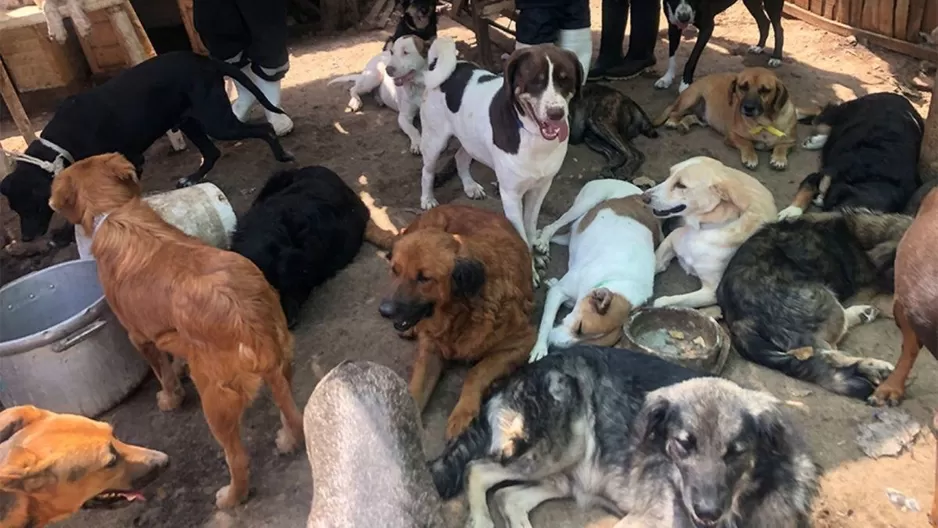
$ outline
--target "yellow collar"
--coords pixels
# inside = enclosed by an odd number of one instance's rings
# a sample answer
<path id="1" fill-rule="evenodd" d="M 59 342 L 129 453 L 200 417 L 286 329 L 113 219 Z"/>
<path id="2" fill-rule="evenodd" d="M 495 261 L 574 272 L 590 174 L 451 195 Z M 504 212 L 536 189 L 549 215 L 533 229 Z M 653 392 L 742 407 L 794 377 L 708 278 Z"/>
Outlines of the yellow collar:
<path id="1" fill-rule="evenodd" d="M 750 129 L 750 135 L 756 135 L 764 131 L 768 132 L 773 135 L 780 138 L 786 136 L 786 134 L 772 125 L 765 126 L 757 125 Z"/>

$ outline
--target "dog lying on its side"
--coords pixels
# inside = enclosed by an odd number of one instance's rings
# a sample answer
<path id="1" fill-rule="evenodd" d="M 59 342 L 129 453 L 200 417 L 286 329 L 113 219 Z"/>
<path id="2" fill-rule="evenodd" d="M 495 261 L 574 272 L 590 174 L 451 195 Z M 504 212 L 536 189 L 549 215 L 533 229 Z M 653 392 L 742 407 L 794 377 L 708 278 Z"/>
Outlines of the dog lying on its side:
<path id="1" fill-rule="evenodd" d="M 624 179 L 630 179 L 645 161 L 645 155 L 631 144 L 631 140 L 641 134 L 650 138 L 658 138 L 658 133 L 648 116 L 640 106 L 620 91 L 610 86 L 596 83 L 588 83 L 582 87 L 579 93 L 570 102 L 570 144 L 584 143 L 591 149 L 603 155 L 609 164 L 600 172 L 610 177 L 620 177 Z"/>
<path id="2" fill-rule="evenodd" d="M 835 393 L 865 400 L 893 369 L 887 361 L 852 356 L 837 349 L 837 345 L 850 328 L 873 320 L 879 313 L 873 306 L 858 305 L 845 308 L 841 303 L 862 288 L 872 286 L 891 289 L 896 247 L 912 220 L 908 216 L 876 213 L 863 210 L 849 210 L 842 212 L 809 214 L 796 219 L 767 224 L 740 247 L 727 266 L 717 292 L 717 298 L 736 350 L 746 359 L 796 378 L 815 383 Z"/>
<path id="3" fill-rule="evenodd" d="M 266 381 L 281 413 L 282 428 L 277 432 L 277 449 L 282 453 L 292 452 L 303 439 L 302 420 L 291 392 L 293 343 L 277 294 L 254 263 L 239 254 L 214 248 L 169 225 L 141 199 L 139 182 L 132 164 L 118 153 L 83 159 L 60 173 L 53 182 L 50 206 L 73 224 L 80 225 L 92 240 L 91 250 L 98 265 L 98 274 L 107 302 L 128 333 L 131 341 L 149 362 L 162 387 L 156 398 L 161 411 L 173 410 L 182 403 L 184 393 L 167 355 L 187 360 L 191 378 L 199 393 L 205 417 L 214 436 L 224 449 L 232 480 L 216 494 L 216 505 L 221 508 L 231 508 L 247 499 L 249 458 L 242 441 L 239 427 L 243 413 Z"/>
<path id="4" fill-rule="evenodd" d="M 654 302 L 655 307 L 676 305 L 694 308 L 702 308 L 716 304 L 716 291 L 728 262 L 739 246 L 765 223 L 773 221 L 777 212 L 772 194 L 758 180 L 738 170 L 726 166 L 714 159 L 702 156 L 692 158 L 671 167 L 669 178 L 644 193 L 646 202 L 658 218 L 679 217 L 682 225 L 670 232 L 656 250 L 656 273 L 664 272 L 675 257 L 687 274 L 701 278 L 701 288 L 694 292 L 657 298 Z"/>
<path id="5" fill-rule="evenodd" d="M 169 457 L 161 452 L 127 444 L 116 439 L 111 425 L 76 415 L 60 414 L 30 406 L 18 406 L 0 411 L 0 525 L 5 528 L 44 528 L 50 524 L 65 520 L 83 508 L 111 508 L 123 506 L 144 498 L 140 490 L 157 477 L 169 464 Z"/>
<path id="6" fill-rule="evenodd" d="M 247 212 L 239 219 L 237 228 L 232 237 L 231 250 L 248 258 L 262 271 L 268 281 L 280 294 L 280 302 L 290 327 L 296 325 L 301 307 L 313 289 L 333 276 L 353 260 L 365 239 L 384 249 L 389 249 L 394 235 L 381 229 L 370 220 L 370 211 L 355 192 L 334 172 L 324 167 L 315 166 L 279 172 L 268 180 Z"/>
<path id="7" fill-rule="evenodd" d="M 817 488 L 818 471 L 800 435 L 793 429 L 778 400 L 767 394 L 743 389 L 729 381 L 712 378 L 649 355 L 622 349 L 581 346 L 525 366 L 498 386 L 486 400 L 479 418 L 429 465 L 436 487 L 444 499 L 454 496 L 466 487 L 470 510 L 469 528 L 493 528 L 485 493 L 498 485 L 509 484 L 495 492 L 495 503 L 510 527 L 532 526 L 527 516 L 535 507 L 548 500 L 574 496 L 580 504 L 599 503 L 625 517 L 617 527 L 729 528 L 734 527 L 807 526 Z"/>
<path id="8" fill-rule="evenodd" d="M 848 102 L 827 106 L 814 119 L 815 130 L 813 135 L 804 140 L 802 147 L 812 150 L 822 149 L 820 169 L 806 177 L 801 183 L 792 204 L 779 213 L 779 219 L 795 217 L 802 214 L 813 201 L 824 211 L 858 207 L 886 213 L 902 213 L 921 182 L 918 173 L 918 163 L 925 121 L 905 97 L 890 93 L 878 93 L 864 96 Z"/>
<path id="9" fill-rule="evenodd" d="M 662 238 L 660 223 L 643 204 L 642 190 L 630 183 L 617 180 L 595 180 L 584 185 L 570 209 L 556 221 L 543 229 L 534 243 L 538 250 L 547 253 L 551 240 L 569 245 L 569 264 L 567 273 L 559 280 L 549 284 L 536 344 L 531 352 L 530 359 L 535 361 L 547 355 L 549 345 L 567 347 L 580 343 L 612 346 L 620 340 L 632 310 L 643 305 L 653 294 L 655 270 L 655 248 Z M 573 310 L 554 328 L 555 318 L 562 305 L 575 303 Z M 562 238 L 554 238 L 555 233 L 572 223 L 570 233 Z"/>

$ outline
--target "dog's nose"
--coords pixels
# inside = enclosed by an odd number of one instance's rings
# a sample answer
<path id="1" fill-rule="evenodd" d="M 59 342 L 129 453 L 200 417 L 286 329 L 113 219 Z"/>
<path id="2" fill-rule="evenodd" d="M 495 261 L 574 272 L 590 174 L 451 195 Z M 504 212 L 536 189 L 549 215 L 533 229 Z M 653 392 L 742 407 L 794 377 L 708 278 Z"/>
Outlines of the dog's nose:
<path id="1" fill-rule="evenodd" d="M 381 302 L 379 308 L 379 312 L 383 317 L 388 318 L 394 317 L 396 313 L 396 303 L 390 300 L 385 300 Z"/>
<path id="2" fill-rule="evenodd" d="M 742 110 L 745 115 L 750 116 L 757 114 L 757 108 L 755 104 L 749 103 L 744 103 L 740 106 Z"/>
<path id="3" fill-rule="evenodd" d="M 562 120 L 565 116 L 565 110 L 561 107 L 552 107 L 547 109 L 546 113 L 548 118 L 553 121 L 557 121 Z"/>
<path id="4" fill-rule="evenodd" d="M 685 12 L 682 12 L 677 14 L 678 21 L 685 24 L 689 22 L 691 17 L 689 13 Z"/>
<path id="5" fill-rule="evenodd" d="M 707 523 L 716 523 L 723 516 L 723 512 L 715 502 L 707 500 L 694 501 L 694 512 L 699 519 Z"/>
<path id="6" fill-rule="evenodd" d="M 387 74 L 393 77 L 396 75 L 396 70 L 392 65 L 391 67 L 390 65 L 386 67 L 386 70 Z"/>
<path id="7" fill-rule="evenodd" d="M 651 203 L 652 199 L 651 193 L 647 191 L 643 193 L 642 192 L 641 198 L 642 200 L 646 205 Z"/>

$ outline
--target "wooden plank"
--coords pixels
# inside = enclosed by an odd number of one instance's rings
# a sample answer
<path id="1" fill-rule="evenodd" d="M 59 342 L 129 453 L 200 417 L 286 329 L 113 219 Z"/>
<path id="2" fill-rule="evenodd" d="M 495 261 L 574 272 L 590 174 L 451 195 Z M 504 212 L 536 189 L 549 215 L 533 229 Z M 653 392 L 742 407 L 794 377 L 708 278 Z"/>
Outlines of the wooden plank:
<path id="1" fill-rule="evenodd" d="M 926 2 L 925 12 L 923 18 L 923 20 L 920 31 L 929 33 L 938 27 L 938 2 L 934 1 Z"/>
<path id="2" fill-rule="evenodd" d="M 906 30 L 906 35 L 905 39 L 912 42 L 917 42 L 920 40 L 919 33 L 921 29 L 924 17 L 926 4 L 928 0 L 910 0 L 910 10 Z"/>
<path id="3" fill-rule="evenodd" d="M 907 29 L 910 4 L 910 0 L 896 0 L 894 27 L 894 31 L 893 36 L 900 39 L 907 40 Z"/>
<path id="4" fill-rule="evenodd" d="M 823 16 L 823 0 L 810 0 L 809 4 L 809 10 L 819 15 Z"/>
<path id="5" fill-rule="evenodd" d="M 863 8 L 864 0 L 851 0 L 850 5 L 850 10 L 849 21 L 847 22 L 850 26 L 859 28 L 862 24 L 862 20 Z"/>
<path id="6" fill-rule="evenodd" d="M 835 11 L 837 4 L 837 0 L 825 0 L 823 6 L 823 12 L 822 14 L 825 18 L 833 20 L 835 19 Z"/>
<path id="7" fill-rule="evenodd" d="M 838 0 L 834 12 L 834 17 L 831 19 L 844 24 L 849 24 L 850 9 L 851 0 Z"/>
<path id="8" fill-rule="evenodd" d="M 0 95 L 10 112 L 16 126 L 26 142 L 28 143 L 37 140 L 30 122 L 9 76 L 3 63 L 2 58 L 0 58 Z"/>
<path id="9" fill-rule="evenodd" d="M 878 4 L 878 11 L 875 18 L 877 26 L 877 32 L 883 35 L 891 37 L 896 36 L 893 27 L 895 15 L 896 4 L 895 0 L 877 0 Z"/>
<path id="10" fill-rule="evenodd" d="M 869 31 L 876 32 L 878 31 L 878 26 L 876 20 L 878 9 L 877 7 L 880 0 L 864 0 L 861 16 L 861 21 L 859 25 L 855 26 Z"/>
<path id="11" fill-rule="evenodd" d="M 880 46 L 913 57 L 938 63 L 938 50 L 928 48 L 906 41 L 884 36 L 873 32 L 853 27 L 823 18 L 811 12 L 790 4 L 784 4 L 784 14 L 800 19 L 824 30 L 844 36 L 854 36 L 868 40 L 872 44 Z"/>
<path id="12" fill-rule="evenodd" d="M 195 28 L 193 18 L 193 0 L 177 0 L 180 16 L 183 22 L 192 49 L 197 53 L 204 55 L 208 55 L 208 51 Z"/>

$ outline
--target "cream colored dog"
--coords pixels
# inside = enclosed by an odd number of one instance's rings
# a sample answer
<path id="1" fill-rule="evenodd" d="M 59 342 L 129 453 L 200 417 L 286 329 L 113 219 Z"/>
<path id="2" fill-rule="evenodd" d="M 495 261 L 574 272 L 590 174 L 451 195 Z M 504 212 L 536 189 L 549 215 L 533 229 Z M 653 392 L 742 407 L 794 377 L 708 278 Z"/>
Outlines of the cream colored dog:
<path id="1" fill-rule="evenodd" d="M 656 273 L 664 272 L 675 255 L 686 273 L 701 278 L 700 290 L 684 294 L 660 297 L 654 301 L 654 307 L 675 306 L 698 308 L 716 305 L 716 290 L 727 264 L 740 245 L 765 223 L 775 220 L 777 212 L 773 197 L 769 190 L 754 178 L 743 172 L 726 166 L 717 160 L 708 157 L 698 156 L 672 166 L 668 179 L 644 193 L 644 200 L 658 218 L 681 217 L 683 225 L 670 233 L 656 250 Z"/>

